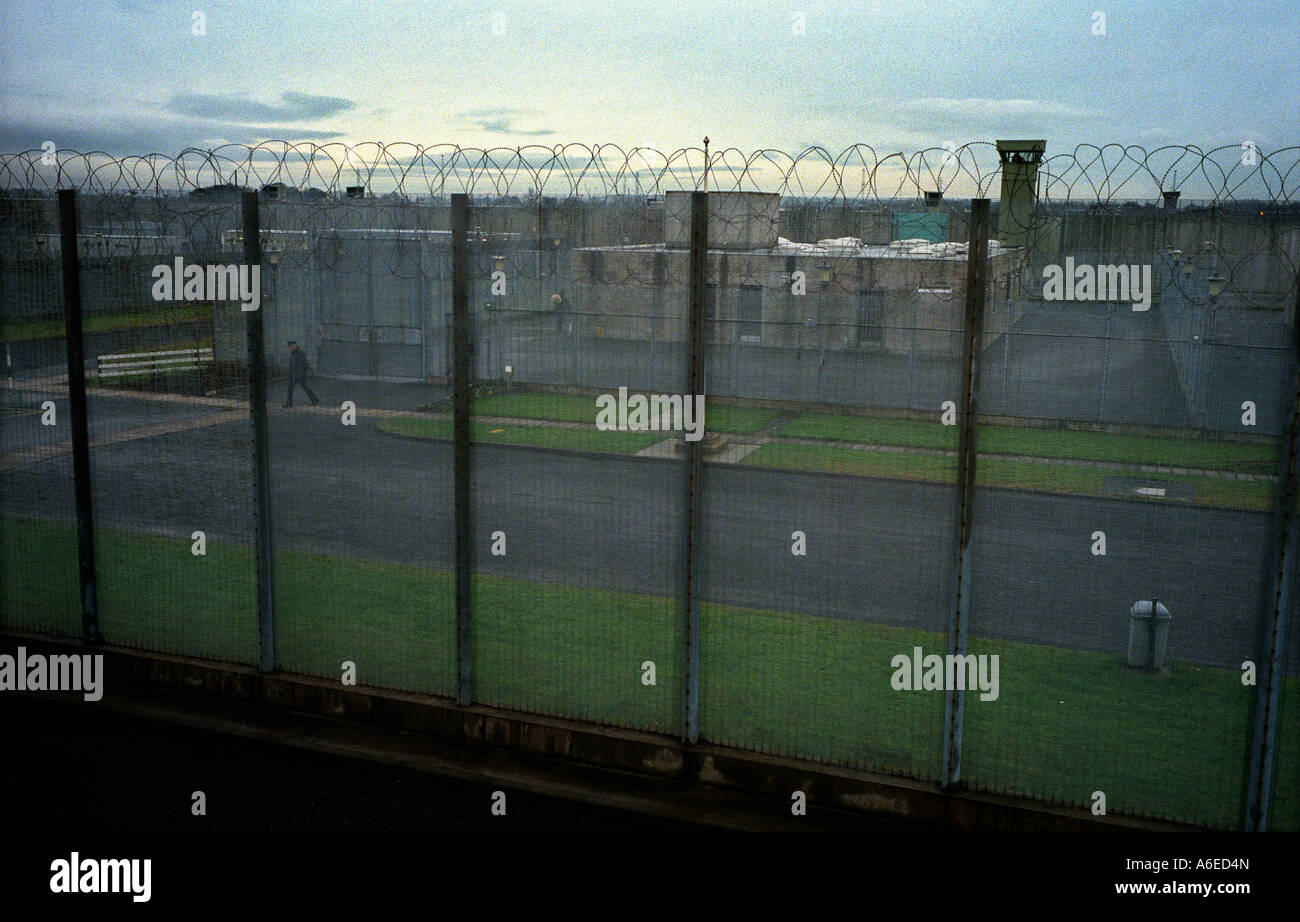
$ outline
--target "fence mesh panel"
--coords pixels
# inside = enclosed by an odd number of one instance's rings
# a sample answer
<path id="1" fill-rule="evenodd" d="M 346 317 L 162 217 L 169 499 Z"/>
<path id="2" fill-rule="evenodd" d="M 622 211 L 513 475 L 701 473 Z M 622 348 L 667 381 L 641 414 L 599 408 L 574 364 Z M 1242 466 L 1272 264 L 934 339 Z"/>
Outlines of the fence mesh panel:
<path id="1" fill-rule="evenodd" d="M 334 205 L 275 201 L 262 209 L 264 351 L 266 356 L 277 662 L 279 668 L 366 685 L 451 695 L 455 684 L 453 560 L 452 452 L 448 444 L 419 439 L 407 425 L 417 409 L 438 400 L 447 389 L 427 382 L 426 359 L 440 278 L 447 278 L 447 235 L 417 224 L 430 215 L 359 198 Z M 227 309 L 239 330 L 239 308 Z"/>
<path id="2" fill-rule="evenodd" d="M 245 384 L 237 365 L 213 355 L 213 302 L 197 286 L 204 266 L 222 261 L 211 229 L 236 220 L 237 210 L 230 204 L 202 204 L 107 194 L 78 197 L 83 326 L 92 446 L 90 473 L 95 524 L 96 584 L 102 632 L 107 642 L 245 663 L 256 662 L 257 628 L 251 521 L 251 446 Z"/>
<path id="3" fill-rule="evenodd" d="M 938 771 L 942 701 L 936 696 L 899 694 L 890 684 L 891 659 L 918 646 L 942 650 L 952 569 L 956 430 L 941 423 L 944 401 L 958 399 L 962 303 L 958 283 L 966 268 L 960 245 L 917 240 L 906 247 L 860 239 L 839 208 L 823 215 L 804 207 L 792 223 L 820 227 L 821 241 L 783 240 L 771 254 L 711 253 L 708 339 L 709 457 L 703 493 L 704 608 L 701 647 L 701 735 L 713 742 L 932 779 Z M 748 215 L 711 215 L 711 235 L 725 240 Z"/>
<path id="4" fill-rule="evenodd" d="M 629 431 L 598 425 L 602 398 L 617 401 L 620 393 L 685 392 L 683 339 L 645 340 L 644 331 L 657 315 L 647 304 L 667 294 L 651 279 L 601 259 L 610 246 L 653 246 L 641 208 L 615 195 L 598 200 L 511 205 L 475 197 L 470 226 L 471 313 L 474 348 L 473 499 L 475 566 L 473 631 L 474 697 L 489 703 L 665 733 L 680 733 L 682 462 L 664 448 L 673 434 Z"/>
<path id="5" fill-rule="evenodd" d="M 1275 744 L 1276 754 L 1268 828 L 1276 830 L 1295 831 L 1300 829 L 1300 678 L 1300 638 L 1294 628 L 1300 609 L 1297 593 L 1300 589 L 1300 576 L 1293 571 L 1293 577 L 1289 588 L 1291 604 L 1287 612 L 1288 632 L 1282 664 L 1287 677 L 1280 690 Z M 1293 532 L 1291 538 L 1293 552 L 1300 549 L 1300 536 Z"/>
<path id="6" fill-rule="evenodd" d="M 0 414 L 0 436 L 4 439 L 0 464 L 0 623 L 13 627 L 75 636 L 81 632 L 72 471 L 70 418 L 66 382 L 67 354 L 62 302 L 61 266 L 56 248 L 58 229 L 57 202 L 49 196 L 17 195 L 0 199 L 4 217 L 0 230 L 4 244 L 0 262 L 0 326 L 4 331 L 4 394 Z"/>
<path id="7" fill-rule="evenodd" d="M 1294 362 L 1290 341 L 1292 292 L 1252 271 L 1264 262 L 1240 259 L 1255 230 L 1253 215 L 1218 223 L 1219 244 L 1199 244 L 1199 215 L 1107 216 L 1094 212 L 1062 216 L 1062 238 L 1079 246 L 1061 250 L 1082 266 L 1151 267 L 1145 301 L 1115 296 L 1080 304 L 1045 299 L 1039 269 L 1015 296 L 1024 312 L 1003 336 L 985 345 L 995 418 L 980 425 L 970 631 L 972 653 L 1001 657 L 1000 694 L 995 700 L 967 694 L 964 775 L 974 785 L 1085 805 L 1104 794 L 1108 809 L 1225 826 L 1240 825 L 1246 789 L 1241 769 L 1251 737 L 1254 689 L 1241 683 L 1241 664 L 1262 657 L 1261 632 L 1269 587 L 1270 533 L 1283 420 L 1289 414 Z M 1164 651 L 1158 674 L 1143 674 L 1152 640 Z M 1235 259 L 1237 268 L 1216 282 L 1220 264 Z M 1156 623 L 1133 605 L 1154 605 Z M 1161 605 L 1173 619 L 1161 626 Z M 1168 629 L 1167 641 L 1147 634 Z"/>

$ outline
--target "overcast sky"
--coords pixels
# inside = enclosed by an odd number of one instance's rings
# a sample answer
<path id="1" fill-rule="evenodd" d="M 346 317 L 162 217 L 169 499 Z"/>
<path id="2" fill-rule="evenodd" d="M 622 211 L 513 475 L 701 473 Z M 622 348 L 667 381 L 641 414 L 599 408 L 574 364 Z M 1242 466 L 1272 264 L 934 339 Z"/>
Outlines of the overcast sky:
<path id="1" fill-rule="evenodd" d="M 1046 137 L 1049 156 L 1085 143 L 1225 145 L 1251 141 L 1265 151 L 1300 141 L 1300 10 L 1295 2 L 919 2 L 778 2 L 715 0 L 501 2 L 241 2 L 145 0 L 0 0 L 0 151 L 31 150 L 52 139 L 59 148 L 137 154 L 276 139 L 319 142 L 407 141 L 488 147 L 577 142 L 672 148 L 697 146 L 707 133 L 714 148 L 801 150 L 819 144 L 835 152 L 860 141 L 882 151 L 903 151 L 1003 137 Z"/>

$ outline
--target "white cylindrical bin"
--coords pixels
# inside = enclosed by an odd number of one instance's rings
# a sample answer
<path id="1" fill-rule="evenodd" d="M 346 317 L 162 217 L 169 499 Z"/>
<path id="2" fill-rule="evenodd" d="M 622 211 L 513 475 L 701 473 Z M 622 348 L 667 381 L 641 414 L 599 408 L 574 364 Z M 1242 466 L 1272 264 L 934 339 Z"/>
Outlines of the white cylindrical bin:
<path id="1" fill-rule="evenodd" d="M 1166 653 L 1169 630 L 1172 617 L 1167 608 L 1156 600 L 1144 600 L 1133 603 L 1129 612 L 1129 634 L 1126 664 L 1129 668 L 1144 668 L 1150 671 L 1157 671 L 1163 667 Z"/>

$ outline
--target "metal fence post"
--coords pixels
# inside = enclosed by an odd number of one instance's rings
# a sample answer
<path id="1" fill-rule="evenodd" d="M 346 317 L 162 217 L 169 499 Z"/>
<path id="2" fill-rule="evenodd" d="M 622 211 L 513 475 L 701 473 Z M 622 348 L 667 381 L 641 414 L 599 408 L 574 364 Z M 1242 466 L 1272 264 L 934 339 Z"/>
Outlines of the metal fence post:
<path id="1" fill-rule="evenodd" d="M 88 418 L 85 384 L 76 201 L 75 190 L 58 190 L 58 199 L 69 401 L 77 529 L 79 579 L 83 639 L 91 644 L 102 641 L 98 617 L 95 571 L 92 504 L 89 457 Z"/>
<path id="2" fill-rule="evenodd" d="M 266 373 L 263 314 L 260 307 L 256 310 L 245 312 L 249 374 L 249 399 L 253 452 L 253 484 L 259 655 L 259 670 L 270 673 L 275 667 L 275 653 L 271 529 L 271 505 L 269 475 L 269 440 L 266 407 Z M 242 196 L 242 228 L 244 248 L 244 263 L 260 275 L 261 260 L 259 203 L 257 192 L 244 192 Z"/>
<path id="3" fill-rule="evenodd" d="M 1297 485 L 1297 466 L 1300 461 L 1300 276 L 1298 276 L 1294 295 L 1296 310 L 1293 325 L 1296 367 L 1287 437 L 1284 448 L 1283 474 L 1278 492 L 1280 508 L 1275 527 L 1275 556 L 1269 561 L 1271 569 L 1269 585 L 1270 617 L 1265 629 L 1267 648 L 1258 679 L 1248 782 L 1245 827 L 1247 831 L 1267 831 L 1270 806 L 1279 693 L 1283 678 L 1283 664 L 1287 618 L 1292 602 L 1295 561 Z"/>
<path id="4" fill-rule="evenodd" d="M 948 630 L 948 654 L 956 656 L 965 656 L 969 614 L 974 489 L 977 453 L 976 442 L 978 377 L 988 270 L 989 199 L 974 199 L 971 203 L 971 215 L 965 297 L 962 404 L 960 441 L 957 461 L 958 512 L 955 577 L 956 585 L 951 607 Z M 960 783 L 964 691 L 957 688 L 947 690 L 945 698 L 941 785 L 948 789 Z"/>
<path id="5" fill-rule="evenodd" d="M 1104 422 L 1106 418 L 1106 398 L 1109 370 L 1109 351 L 1111 339 L 1111 331 L 1114 308 L 1112 304 L 1107 304 L 1106 332 L 1104 341 L 1102 381 L 1098 419 Z M 1154 608 L 1153 611 L 1153 624 L 1154 622 Z"/>
<path id="6" fill-rule="evenodd" d="M 683 741 L 693 744 L 698 741 L 700 615 L 699 610 L 701 491 L 703 470 L 703 438 L 685 442 L 687 455 L 685 490 L 686 519 L 683 549 L 684 594 Z M 705 303 L 706 299 L 708 220 L 708 192 L 694 191 L 691 196 L 691 217 L 689 271 L 689 387 L 684 399 L 691 400 L 697 395 L 706 395 L 705 360 Z"/>
<path id="7" fill-rule="evenodd" d="M 908 363 L 908 390 L 906 406 L 910 409 L 915 409 L 914 398 L 916 353 L 917 349 L 917 325 L 919 321 L 918 301 L 914 295 L 910 299 L 913 310 L 913 318 L 911 324 Z"/>
<path id="8" fill-rule="evenodd" d="M 467 193 L 452 194 L 453 408 L 454 460 L 455 569 L 457 701 L 462 707 L 471 704 L 471 615 L 473 560 L 470 417 L 473 358 L 469 311 L 470 279 L 468 245 L 469 206 Z"/>
<path id="9" fill-rule="evenodd" d="M 1003 366 L 999 408 L 1000 413 L 1009 415 L 1011 411 L 1007 409 L 1008 397 L 1010 357 L 1010 341 L 1013 323 L 1011 301 L 1008 285 L 1008 295 L 1006 301 L 1003 340 Z M 1025 293 L 1021 290 L 1020 295 L 1023 297 Z"/>
<path id="10" fill-rule="evenodd" d="M 653 258 L 653 282 L 650 353 L 650 368 L 649 381 L 657 385 L 659 381 L 657 359 L 657 341 L 661 318 L 663 314 L 663 292 L 666 285 L 666 255 L 662 252 L 656 252 Z"/>

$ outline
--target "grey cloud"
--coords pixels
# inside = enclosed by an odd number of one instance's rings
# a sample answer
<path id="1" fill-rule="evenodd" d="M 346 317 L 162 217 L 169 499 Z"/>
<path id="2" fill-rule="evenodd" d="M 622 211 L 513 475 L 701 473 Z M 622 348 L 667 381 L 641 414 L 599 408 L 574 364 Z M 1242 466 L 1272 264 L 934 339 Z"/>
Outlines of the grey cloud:
<path id="1" fill-rule="evenodd" d="M 0 121 L 0 151 L 10 153 L 39 149 L 45 140 L 53 141 L 59 148 L 82 152 L 103 151 L 115 156 L 142 155 L 154 152 L 172 156 L 189 147 L 209 148 L 216 146 L 210 139 L 224 139 L 224 143 L 255 144 L 265 140 L 304 141 L 321 141 L 339 139 L 341 132 L 312 130 L 281 126 L 272 127 L 221 123 L 165 124 L 126 126 L 110 123 L 95 125 L 82 120 L 80 125 L 68 124 Z"/>
<path id="2" fill-rule="evenodd" d="M 1010 120 L 1051 118 L 1088 119 L 1099 117 L 1097 112 L 1088 109 L 1037 99 L 1010 98 L 1000 99 L 973 97 L 960 98 L 942 97 L 923 97 L 902 102 L 897 108 L 904 112 L 927 114 L 942 118 L 987 120 L 992 119 Z"/>
<path id="3" fill-rule="evenodd" d="M 534 137 L 554 135 L 554 129 L 527 129 L 516 127 L 514 123 L 514 116 L 527 115 L 528 111 L 509 107 L 466 109 L 456 114 L 456 118 L 466 122 L 472 127 L 481 131 L 497 134 L 507 134 L 526 137 Z"/>
<path id="4" fill-rule="evenodd" d="M 294 92 L 282 93 L 280 105 L 270 105 L 241 97 L 215 94 L 178 94 L 173 96 L 165 107 L 166 111 L 178 115 L 218 121 L 242 122 L 255 121 L 278 123 L 325 118 L 355 108 L 355 102 L 341 97 L 317 96 Z"/>
<path id="5" fill-rule="evenodd" d="M 525 113 L 519 109 L 507 107 L 497 107 L 495 108 L 481 108 L 465 110 L 456 114 L 457 118 L 469 120 L 473 120 L 520 115 Z"/>
<path id="6" fill-rule="evenodd" d="M 481 123 L 476 126 L 483 131 L 491 133 L 510 134 L 522 136 L 541 136 L 554 135 L 554 131 L 550 129 L 522 129 L 513 127 L 507 119 L 497 119 Z"/>

